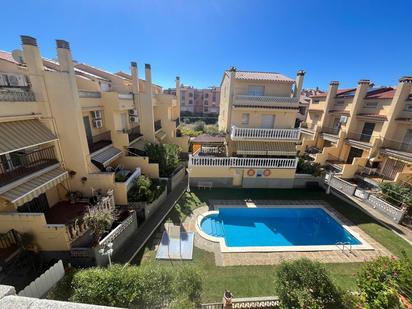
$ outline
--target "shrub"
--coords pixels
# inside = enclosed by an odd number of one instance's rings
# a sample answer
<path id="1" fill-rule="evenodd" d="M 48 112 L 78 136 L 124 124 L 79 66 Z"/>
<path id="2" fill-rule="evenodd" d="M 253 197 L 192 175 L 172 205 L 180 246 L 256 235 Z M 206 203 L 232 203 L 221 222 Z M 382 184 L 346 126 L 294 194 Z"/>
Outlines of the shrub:
<path id="1" fill-rule="evenodd" d="M 281 304 L 283 308 L 343 308 L 342 294 L 333 283 L 324 267 L 318 262 L 314 262 L 307 259 L 301 259 L 294 261 L 281 263 L 277 272 L 276 288 L 276 292 L 280 299 Z"/>
<path id="2" fill-rule="evenodd" d="M 297 173 L 302 174 L 310 174 L 317 177 L 318 176 L 320 176 L 322 171 L 320 164 L 308 161 L 305 156 L 302 156 L 298 158 Z"/>
<path id="3" fill-rule="evenodd" d="M 382 197 L 390 203 L 396 206 L 401 206 L 403 205 L 408 207 L 412 207 L 412 190 L 409 188 L 401 185 L 397 183 L 392 183 L 386 182 L 388 183 L 381 183 L 379 186 L 382 192 Z"/>
<path id="4" fill-rule="evenodd" d="M 194 131 L 198 131 L 205 132 L 205 127 L 206 125 L 204 121 L 199 120 L 197 121 L 193 124 L 193 129 Z"/>
<path id="5" fill-rule="evenodd" d="M 181 151 L 179 145 L 169 144 L 158 144 L 147 143 L 145 146 L 145 150 L 151 162 L 159 164 L 159 172 L 161 177 L 168 177 L 175 171 L 179 164 L 179 159 Z"/>
<path id="6" fill-rule="evenodd" d="M 132 187 L 128 192 L 128 201 L 133 202 L 147 202 L 149 203 L 154 201 L 162 193 L 165 188 L 164 184 L 159 184 L 148 177 L 144 175 L 140 175 L 135 181 Z"/>
<path id="7" fill-rule="evenodd" d="M 358 287 L 360 290 L 360 298 L 364 308 L 403 308 L 402 304 L 400 303 L 399 296 L 402 295 L 412 301 L 412 265 L 410 260 L 405 255 L 402 259 L 398 260 L 394 258 L 384 257 L 380 257 L 373 261 L 366 263 L 358 275 L 357 282 Z"/>
<path id="8" fill-rule="evenodd" d="M 153 265 L 141 266 L 131 266 L 115 265 L 109 268 L 91 268 L 79 271 L 74 275 L 72 283 L 73 290 L 73 294 L 69 300 L 73 301 L 101 305 L 115 306 L 131 308 L 165 308 L 168 304 L 172 304 L 171 308 L 194 308 L 195 303 L 201 290 L 201 279 L 200 275 L 196 270 L 191 268 L 181 267 L 176 270 L 160 266 L 153 267 Z M 194 289 L 199 289 L 198 293 Z"/>
<path id="9" fill-rule="evenodd" d="M 86 224 L 91 230 L 93 234 L 95 241 L 98 241 L 105 232 L 109 231 L 115 219 L 114 214 L 111 209 L 105 209 L 99 210 L 95 208 L 91 208 L 86 214 L 83 219 Z"/>

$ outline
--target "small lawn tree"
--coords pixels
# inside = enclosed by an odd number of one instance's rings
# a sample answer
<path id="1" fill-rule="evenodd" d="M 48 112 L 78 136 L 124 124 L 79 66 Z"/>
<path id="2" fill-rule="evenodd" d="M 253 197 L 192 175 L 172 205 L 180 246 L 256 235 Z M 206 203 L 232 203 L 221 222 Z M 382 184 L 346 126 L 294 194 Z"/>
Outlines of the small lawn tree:
<path id="1" fill-rule="evenodd" d="M 345 308 L 342 294 L 331 280 L 326 270 L 320 263 L 311 261 L 307 259 L 302 259 L 294 261 L 281 263 L 277 272 L 276 288 L 276 292 L 279 297 L 282 308 L 328 309 L 337 308 Z"/>
<path id="2" fill-rule="evenodd" d="M 105 232 L 109 231 L 115 219 L 114 212 L 110 209 L 106 209 L 100 210 L 96 208 L 91 208 L 88 213 L 87 212 L 83 218 L 85 223 L 92 231 L 95 242 L 98 242 L 100 238 Z"/>

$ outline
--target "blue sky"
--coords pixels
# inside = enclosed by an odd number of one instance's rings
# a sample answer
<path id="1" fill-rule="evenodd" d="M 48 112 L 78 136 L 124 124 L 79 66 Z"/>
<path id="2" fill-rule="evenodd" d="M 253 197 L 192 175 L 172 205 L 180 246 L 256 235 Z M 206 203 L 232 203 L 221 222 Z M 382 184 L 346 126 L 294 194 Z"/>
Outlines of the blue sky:
<path id="1" fill-rule="evenodd" d="M 130 61 L 137 61 L 142 73 L 144 63 L 151 63 L 153 80 L 164 87 L 173 87 L 175 75 L 180 75 L 183 83 L 201 87 L 219 84 L 224 70 L 233 65 L 239 69 L 281 72 L 294 78 L 297 69 L 304 69 L 307 73 L 304 86 L 326 88 L 331 80 L 340 80 L 342 87 L 354 85 L 360 79 L 369 78 L 379 85 L 394 85 L 402 75 L 412 75 L 412 30 L 411 23 L 412 1 L 408 0 L 302 0 L 298 1 L 274 0 L 171 0 L 167 1 L 153 0 L 57 0 L 53 1 L 39 0 L 8 1 L 0 12 L 3 29 L 0 34 L 0 50 L 11 50 L 20 47 L 20 34 L 36 36 L 43 55 L 50 58 L 55 57 L 55 38 L 64 39 L 70 42 L 74 58 L 111 71 L 128 70 Z"/>

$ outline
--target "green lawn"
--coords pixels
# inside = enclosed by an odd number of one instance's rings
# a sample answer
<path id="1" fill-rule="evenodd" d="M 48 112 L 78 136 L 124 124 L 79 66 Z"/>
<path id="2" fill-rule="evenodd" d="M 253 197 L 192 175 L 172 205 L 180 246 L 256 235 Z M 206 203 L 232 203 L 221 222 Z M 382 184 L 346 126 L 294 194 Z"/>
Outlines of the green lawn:
<path id="1" fill-rule="evenodd" d="M 182 222 L 193 209 L 202 205 L 212 199 L 282 199 L 286 200 L 299 199 L 318 199 L 325 200 L 339 211 L 343 213 L 346 217 L 387 248 L 395 255 L 400 255 L 403 250 L 412 257 L 412 248 L 408 243 L 372 218 L 353 206 L 344 202 L 332 195 L 327 195 L 321 190 L 299 190 L 299 194 L 294 190 L 243 189 L 214 189 L 212 190 L 194 190 L 190 195 L 186 195 L 179 203 L 177 209 L 173 210 L 169 219 L 176 223 Z M 213 254 L 194 247 L 193 262 L 183 262 L 197 265 L 203 271 L 203 287 L 202 302 L 214 302 L 220 300 L 224 289 L 231 289 L 237 297 L 274 295 L 274 283 L 277 266 L 245 266 L 219 267 L 215 265 Z M 345 289 L 355 289 L 355 275 L 363 263 L 346 263 L 344 264 L 324 264 L 339 287 Z M 154 242 L 149 242 L 141 259 L 141 263 L 150 263 L 154 265 L 160 263 L 178 268 L 181 262 L 155 261 Z"/>

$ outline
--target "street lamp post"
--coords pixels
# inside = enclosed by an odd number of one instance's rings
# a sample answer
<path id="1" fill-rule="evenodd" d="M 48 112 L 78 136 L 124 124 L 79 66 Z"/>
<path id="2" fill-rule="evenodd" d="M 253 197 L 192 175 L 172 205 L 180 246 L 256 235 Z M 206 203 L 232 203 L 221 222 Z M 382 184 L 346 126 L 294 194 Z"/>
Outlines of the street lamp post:
<path id="1" fill-rule="evenodd" d="M 104 256 L 108 256 L 109 264 L 109 266 L 112 266 L 111 257 L 114 251 L 112 247 L 113 247 L 113 243 L 111 242 L 109 242 L 106 246 L 106 247 L 99 250 L 99 253 Z"/>
<path id="2" fill-rule="evenodd" d="M 188 174 L 188 181 L 187 190 L 185 191 L 190 192 L 190 174 L 191 170 L 192 169 L 188 168 L 186 170 Z"/>
<path id="3" fill-rule="evenodd" d="M 328 186 L 326 192 L 326 194 L 330 194 L 331 188 L 331 182 L 334 175 L 333 171 L 330 171 L 329 175 Z"/>

